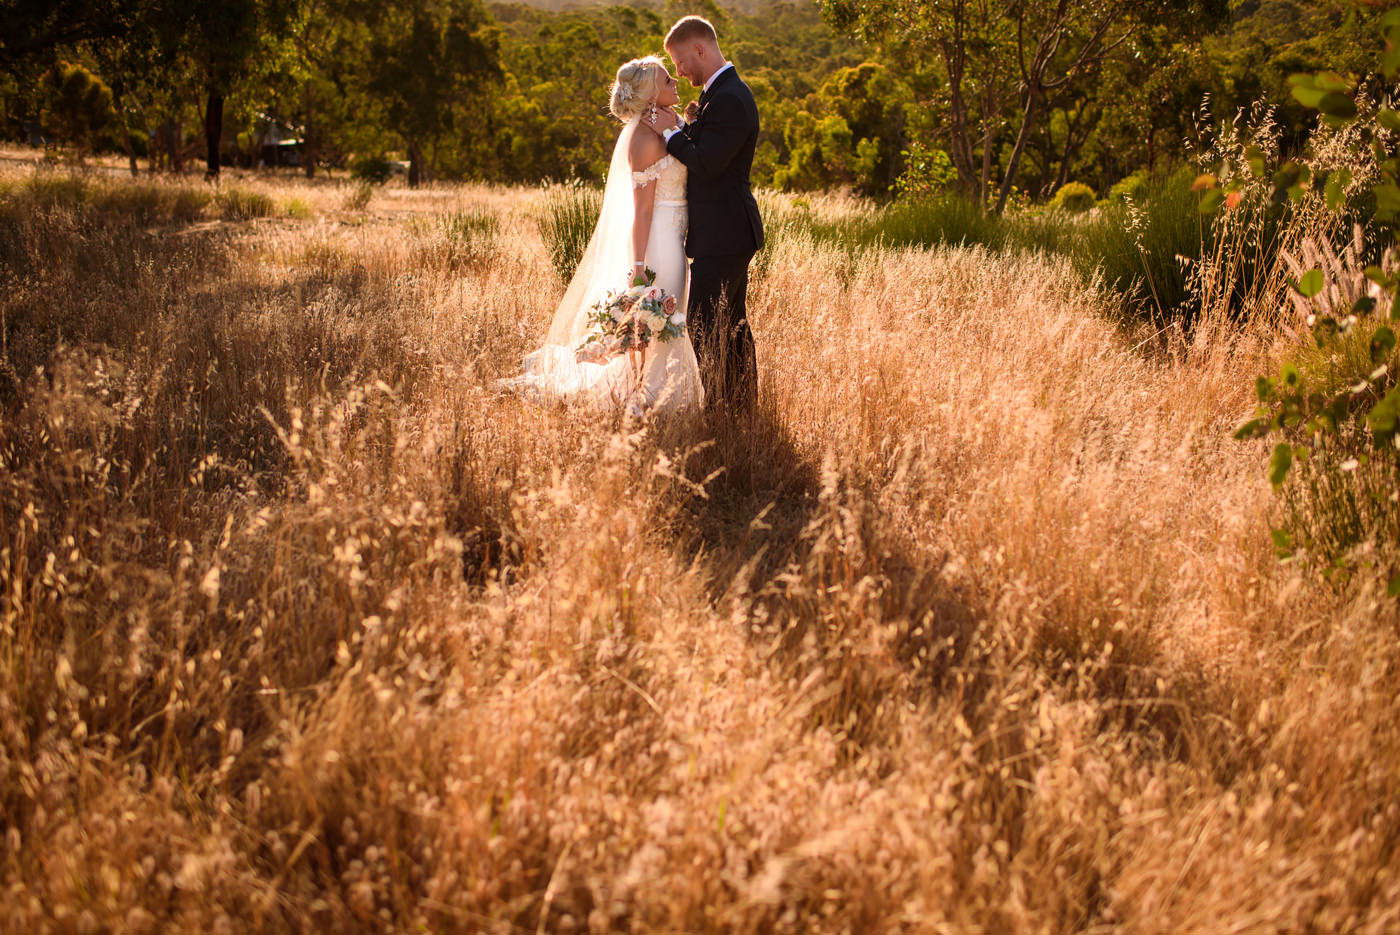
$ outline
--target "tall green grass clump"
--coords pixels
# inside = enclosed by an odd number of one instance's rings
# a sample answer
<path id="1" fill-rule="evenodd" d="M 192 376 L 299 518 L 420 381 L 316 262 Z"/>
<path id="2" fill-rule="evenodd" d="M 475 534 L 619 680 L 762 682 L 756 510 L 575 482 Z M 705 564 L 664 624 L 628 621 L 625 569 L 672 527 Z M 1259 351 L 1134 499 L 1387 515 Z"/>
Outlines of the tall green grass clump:
<path id="1" fill-rule="evenodd" d="M 498 217 L 484 210 L 470 209 L 454 211 L 410 221 L 410 227 L 424 239 L 426 248 L 435 259 L 454 269 L 483 262 L 495 254 L 500 225 Z"/>
<path id="2" fill-rule="evenodd" d="M 538 227 L 553 269 L 563 282 L 568 282 L 579 264 L 595 227 L 601 210 L 602 196 L 600 191 L 577 182 L 549 186 L 545 191 L 541 211 L 537 218 Z"/>
<path id="3" fill-rule="evenodd" d="M 985 211 L 973 200 L 956 195 L 948 195 L 943 197 L 896 202 L 880 210 L 865 234 L 869 246 L 879 243 L 894 247 L 921 245 L 930 246 L 945 244 L 972 246 L 979 245 L 995 248 L 1003 246 L 1006 240 L 1005 221 L 993 214 Z"/>
<path id="4" fill-rule="evenodd" d="M 1199 261 L 1210 242 L 1210 221 L 1199 213 L 1197 195 L 1190 189 L 1195 174 L 1186 167 L 1169 175 L 1156 177 L 1139 189 L 1141 197 L 1105 207 L 1094 219 L 1078 227 L 1066 248 L 1078 272 L 1087 277 L 1100 273 L 1105 284 L 1122 295 L 1124 311 L 1134 317 L 1144 317 L 1158 322 L 1189 316 L 1190 291 L 1187 265 Z"/>
<path id="5" fill-rule="evenodd" d="M 233 187 L 222 191 L 217 197 L 218 204 L 224 217 L 229 220 L 247 220 L 270 217 L 276 213 L 276 207 L 272 198 L 264 193 Z"/>

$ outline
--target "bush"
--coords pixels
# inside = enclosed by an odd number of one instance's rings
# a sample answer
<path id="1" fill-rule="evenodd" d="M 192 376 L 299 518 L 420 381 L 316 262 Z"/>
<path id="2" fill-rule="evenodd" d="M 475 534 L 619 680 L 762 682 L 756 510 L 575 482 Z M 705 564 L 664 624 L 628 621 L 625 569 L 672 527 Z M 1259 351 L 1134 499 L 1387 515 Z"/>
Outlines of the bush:
<path id="1" fill-rule="evenodd" d="M 1178 256 L 1193 264 L 1201 259 L 1210 240 L 1210 223 L 1198 211 L 1198 198 L 1190 188 L 1196 174 L 1187 167 L 1169 176 L 1156 178 L 1144 187 L 1141 200 L 1110 206 L 1077 229 L 1067 248 L 1077 270 L 1086 277 L 1100 271 L 1106 284 L 1123 295 L 1125 311 L 1132 315 L 1159 321 L 1176 318 L 1193 318 L 1187 272 Z"/>
<path id="2" fill-rule="evenodd" d="M 542 211 L 537 217 L 537 222 L 544 244 L 556 273 L 566 283 L 571 279 L 581 259 L 598 220 L 602 202 L 601 192 L 577 182 L 549 186 L 544 193 Z"/>
<path id="3" fill-rule="evenodd" d="M 246 220 L 273 216 L 276 206 L 270 196 L 262 193 L 240 188 L 229 188 L 217 195 L 217 201 L 225 218 L 229 220 Z"/>
<path id="4" fill-rule="evenodd" d="M 867 235 L 867 245 L 879 242 L 890 246 L 933 245 L 946 244 L 1002 246 L 1006 239 L 1005 220 L 985 211 L 973 200 L 957 195 L 949 195 L 941 198 L 896 203 L 880 211 Z"/>
<path id="5" fill-rule="evenodd" d="M 295 197 L 287 200 L 285 204 L 285 210 L 288 217 L 297 220 L 304 220 L 309 219 L 312 215 L 312 211 L 308 202 L 304 199 Z"/>
<path id="6" fill-rule="evenodd" d="M 352 212 L 361 212 L 367 207 L 373 194 L 373 185 L 367 180 L 361 180 L 355 184 L 345 196 L 343 202 L 345 210 Z"/>
<path id="7" fill-rule="evenodd" d="M 1072 214 L 1079 214 L 1089 210 L 1095 206 L 1097 199 L 1093 189 L 1085 183 L 1071 181 L 1058 189 L 1050 202 L 1049 207 L 1053 210 L 1057 210 Z"/>
<path id="8" fill-rule="evenodd" d="M 95 191 L 92 196 L 92 203 L 99 209 L 133 223 L 145 225 L 164 221 L 186 222 L 198 218 L 212 199 L 206 191 L 156 184 L 130 182 Z"/>
<path id="9" fill-rule="evenodd" d="M 378 156 L 364 156 L 356 158 L 351 165 L 351 174 L 353 178 L 377 185 L 385 184 L 393 174 L 393 164 L 381 155 Z"/>
<path id="10" fill-rule="evenodd" d="M 448 268 L 457 269 L 464 265 L 476 265 L 488 260 L 495 254 L 496 240 L 499 230 L 499 219 L 495 215 L 479 210 L 461 210 L 414 220 L 410 224 L 410 228 L 430 242 L 429 248 L 434 257 L 441 260 Z"/>
<path id="11" fill-rule="evenodd" d="M 1143 199 L 1147 194 L 1150 180 L 1149 175 L 1145 170 L 1138 170 L 1111 186 L 1107 200 L 1116 203 L 1135 202 Z"/>

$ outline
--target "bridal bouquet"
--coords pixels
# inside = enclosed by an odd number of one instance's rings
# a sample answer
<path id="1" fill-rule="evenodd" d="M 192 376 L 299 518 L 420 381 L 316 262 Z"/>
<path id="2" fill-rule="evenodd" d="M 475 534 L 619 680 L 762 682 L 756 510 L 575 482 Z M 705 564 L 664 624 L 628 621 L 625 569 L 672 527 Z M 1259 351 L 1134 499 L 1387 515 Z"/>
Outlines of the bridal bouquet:
<path id="1" fill-rule="evenodd" d="M 620 292 L 611 292 L 589 311 L 590 330 L 575 355 L 580 362 L 603 363 L 625 353 L 632 356 L 644 353 L 653 340 L 669 341 L 684 333 L 686 321 L 684 313 L 678 309 L 677 298 L 654 285 L 655 274 L 648 270 L 647 281 Z"/>

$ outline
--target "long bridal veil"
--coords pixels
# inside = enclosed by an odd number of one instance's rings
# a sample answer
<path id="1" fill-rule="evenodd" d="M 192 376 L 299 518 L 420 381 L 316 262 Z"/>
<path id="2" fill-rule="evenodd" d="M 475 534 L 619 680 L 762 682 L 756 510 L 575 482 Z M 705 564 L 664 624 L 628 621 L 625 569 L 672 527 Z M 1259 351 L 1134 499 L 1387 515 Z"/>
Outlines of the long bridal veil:
<path id="1" fill-rule="evenodd" d="M 620 131 L 611 160 L 598 222 L 567 290 L 557 308 L 544 345 L 524 358 L 524 373 L 520 377 L 499 381 L 501 389 L 532 391 L 559 398 L 591 397 L 602 403 L 613 396 L 617 377 L 626 373 L 624 368 L 577 361 L 574 355 L 588 328 L 589 310 L 611 291 L 626 287 L 631 258 L 631 234 L 634 217 L 634 203 L 628 154 L 632 137 L 641 120 L 634 116 Z"/>

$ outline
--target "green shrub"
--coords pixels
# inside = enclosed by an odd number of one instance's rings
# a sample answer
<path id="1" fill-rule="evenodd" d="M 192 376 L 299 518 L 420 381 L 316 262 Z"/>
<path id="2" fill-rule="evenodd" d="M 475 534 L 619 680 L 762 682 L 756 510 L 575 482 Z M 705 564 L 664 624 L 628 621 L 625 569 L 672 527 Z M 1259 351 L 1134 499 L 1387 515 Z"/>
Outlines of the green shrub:
<path id="1" fill-rule="evenodd" d="M 985 211 L 973 200 L 957 195 L 949 195 L 938 198 L 896 202 L 880 211 L 865 236 L 869 246 L 876 242 L 896 247 L 917 245 L 930 246 L 943 244 L 982 245 L 995 248 L 1003 245 L 1006 239 L 1005 220 Z"/>
<path id="2" fill-rule="evenodd" d="M 1138 170 L 1111 186 L 1109 191 L 1108 200 L 1115 203 L 1134 202 L 1139 201 L 1145 197 L 1148 191 L 1150 178 L 1148 173 L 1144 170 Z"/>
<path id="3" fill-rule="evenodd" d="M 392 164 L 380 154 L 373 156 L 361 156 L 351 162 L 351 174 L 353 178 L 377 185 L 381 185 L 388 181 L 392 174 L 393 168 Z"/>
<path id="4" fill-rule="evenodd" d="M 565 283 L 570 280 L 580 261 L 595 228 L 601 208 L 602 194 L 596 189 L 574 182 L 549 186 L 544 193 L 541 212 L 536 219 L 546 249 L 556 273 Z"/>
<path id="5" fill-rule="evenodd" d="M 365 210 L 373 195 L 373 186 L 368 180 L 362 180 L 354 184 L 346 194 L 343 201 L 344 209 L 350 212 L 360 212 Z"/>
<path id="6" fill-rule="evenodd" d="M 1196 173 L 1185 167 L 1172 175 L 1155 178 L 1145 187 L 1142 199 L 1129 205 L 1110 205 L 1077 228 L 1066 248 L 1078 272 L 1087 277 L 1101 272 L 1105 284 L 1122 295 L 1126 313 L 1160 322 L 1171 319 L 1193 317 L 1186 265 L 1198 263 L 1211 241 L 1211 224 L 1198 210 L 1198 197 L 1190 189 Z"/>
<path id="7" fill-rule="evenodd" d="M 69 175 L 63 175 L 47 172 L 37 172 L 20 190 L 23 194 L 27 195 L 36 208 L 51 210 L 57 208 L 75 208 L 90 201 L 91 187 L 80 177 Z"/>
<path id="8" fill-rule="evenodd" d="M 226 189 L 218 194 L 217 200 L 224 218 L 231 220 L 246 220 L 273 216 L 275 212 L 275 205 L 272 198 L 263 193 L 235 187 Z"/>
<path id="9" fill-rule="evenodd" d="M 1095 206 L 1097 199 L 1093 189 L 1085 183 L 1071 181 L 1067 183 L 1056 191 L 1048 206 L 1053 210 L 1057 210 L 1072 214 L 1079 214 L 1089 210 Z"/>
<path id="10" fill-rule="evenodd" d="M 305 199 L 295 197 L 287 200 L 285 204 L 285 211 L 288 217 L 297 220 L 304 220 L 309 219 L 312 215 L 312 210 L 309 204 Z"/>
<path id="11" fill-rule="evenodd" d="M 494 256 L 500 220 L 494 215 L 481 210 L 460 210 L 413 220 L 409 228 L 430 241 L 430 249 L 451 268 L 480 263 Z"/>
<path id="12" fill-rule="evenodd" d="M 92 197 L 93 205 L 115 219 L 142 225 L 175 221 L 189 221 L 198 218 L 211 200 L 209 193 L 200 190 L 139 182 L 128 182 L 115 184 L 95 191 Z"/>

